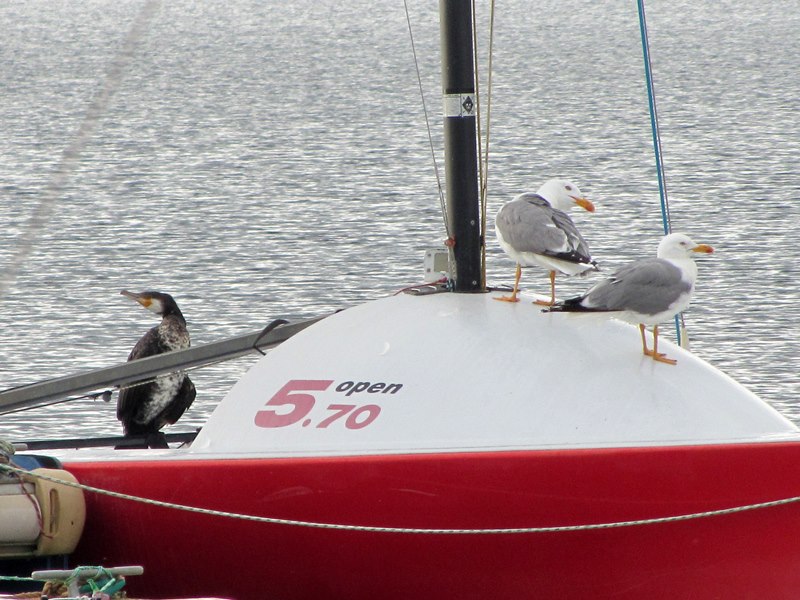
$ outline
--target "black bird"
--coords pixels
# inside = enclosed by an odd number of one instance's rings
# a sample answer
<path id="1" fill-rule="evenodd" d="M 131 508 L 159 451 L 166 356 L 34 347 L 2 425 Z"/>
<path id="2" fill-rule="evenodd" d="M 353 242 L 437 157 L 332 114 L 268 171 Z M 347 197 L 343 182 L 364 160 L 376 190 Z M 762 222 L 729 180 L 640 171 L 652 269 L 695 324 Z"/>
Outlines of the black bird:
<path id="1" fill-rule="evenodd" d="M 195 400 L 196 390 L 189 377 L 183 372 L 176 372 L 157 377 L 154 381 L 132 385 L 120 391 L 117 406 L 117 418 L 121 421 L 125 435 L 153 437 L 165 425 L 175 423 Z M 186 321 L 173 297 L 156 291 L 146 291 L 138 294 L 123 290 L 121 294 L 133 299 L 146 308 L 162 317 L 161 323 L 148 331 L 136 344 L 128 357 L 128 361 L 151 356 L 170 351 L 186 349 L 190 346 L 190 338 L 186 325 Z M 157 443 L 162 446 L 166 444 L 165 440 Z"/>

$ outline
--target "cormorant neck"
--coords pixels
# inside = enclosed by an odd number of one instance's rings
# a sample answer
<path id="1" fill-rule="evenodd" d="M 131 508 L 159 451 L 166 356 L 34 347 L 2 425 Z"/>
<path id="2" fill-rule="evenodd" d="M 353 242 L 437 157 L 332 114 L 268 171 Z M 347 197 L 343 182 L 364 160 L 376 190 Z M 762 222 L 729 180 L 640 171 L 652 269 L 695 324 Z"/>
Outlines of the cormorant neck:
<path id="1" fill-rule="evenodd" d="M 185 318 L 180 310 L 177 306 L 170 306 L 165 308 L 164 312 L 162 314 L 162 319 L 165 319 L 169 317 L 177 317 L 185 326 L 186 322 Z"/>

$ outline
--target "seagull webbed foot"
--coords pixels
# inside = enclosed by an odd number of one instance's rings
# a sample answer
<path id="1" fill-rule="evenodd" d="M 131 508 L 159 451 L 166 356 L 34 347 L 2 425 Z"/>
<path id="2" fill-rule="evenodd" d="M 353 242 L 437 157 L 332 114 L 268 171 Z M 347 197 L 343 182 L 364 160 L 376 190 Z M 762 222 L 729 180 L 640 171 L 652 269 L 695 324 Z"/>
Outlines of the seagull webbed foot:
<path id="1" fill-rule="evenodd" d="M 661 362 L 668 364 L 675 365 L 677 362 L 677 360 L 668 358 L 665 353 L 654 352 L 654 351 L 648 349 L 643 353 L 647 356 L 650 356 L 654 361 Z"/>
<path id="2" fill-rule="evenodd" d="M 494 297 L 494 300 L 508 302 L 512 303 L 519 302 L 519 298 L 518 298 L 514 295 L 510 296 Z"/>

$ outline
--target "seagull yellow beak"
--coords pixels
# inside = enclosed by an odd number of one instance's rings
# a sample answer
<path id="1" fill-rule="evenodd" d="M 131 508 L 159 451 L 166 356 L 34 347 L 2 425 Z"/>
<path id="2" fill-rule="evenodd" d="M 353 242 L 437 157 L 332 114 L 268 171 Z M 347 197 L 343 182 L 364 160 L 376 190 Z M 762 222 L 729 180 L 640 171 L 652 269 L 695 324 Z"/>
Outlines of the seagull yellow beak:
<path id="1" fill-rule="evenodd" d="M 574 201 L 577 205 L 583 208 L 589 212 L 594 212 L 595 208 L 592 202 L 587 199 L 579 197 L 574 196 L 570 196 Z"/>
<path id="2" fill-rule="evenodd" d="M 702 253 L 707 253 L 709 254 L 714 252 L 714 248 L 709 245 L 705 244 L 700 244 L 691 249 L 693 252 Z"/>

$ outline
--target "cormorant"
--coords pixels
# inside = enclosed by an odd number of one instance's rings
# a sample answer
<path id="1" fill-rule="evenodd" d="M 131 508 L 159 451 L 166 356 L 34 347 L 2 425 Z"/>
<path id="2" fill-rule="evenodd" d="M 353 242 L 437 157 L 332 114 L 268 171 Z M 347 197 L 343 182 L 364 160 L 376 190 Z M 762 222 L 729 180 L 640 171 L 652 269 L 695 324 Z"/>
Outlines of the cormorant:
<path id="1" fill-rule="evenodd" d="M 182 371 L 159 376 L 154 381 L 133 385 L 120 391 L 117 406 L 117 417 L 121 422 L 126 436 L 145 436 L 149 438 L 148 445 L 158 444 L 162 447 L 167 444 L 159 430 L 166 425 L 175 423 L 195 400 L 196 390 L 189 377 Z M 136 294 L 122 289 L 121 294 L 133 299 L 146 308 L 162 317 L 161 323 L 148 331 L 136 344 L 128 357 L 129 361 L 170 351 L 186 349 L 190 346 L 190 338 L 186 325 L 186 321 L 173 297 L 167 294 L 151 290 Z M 151 438 L 161 437 L 160 441 Z"/>

